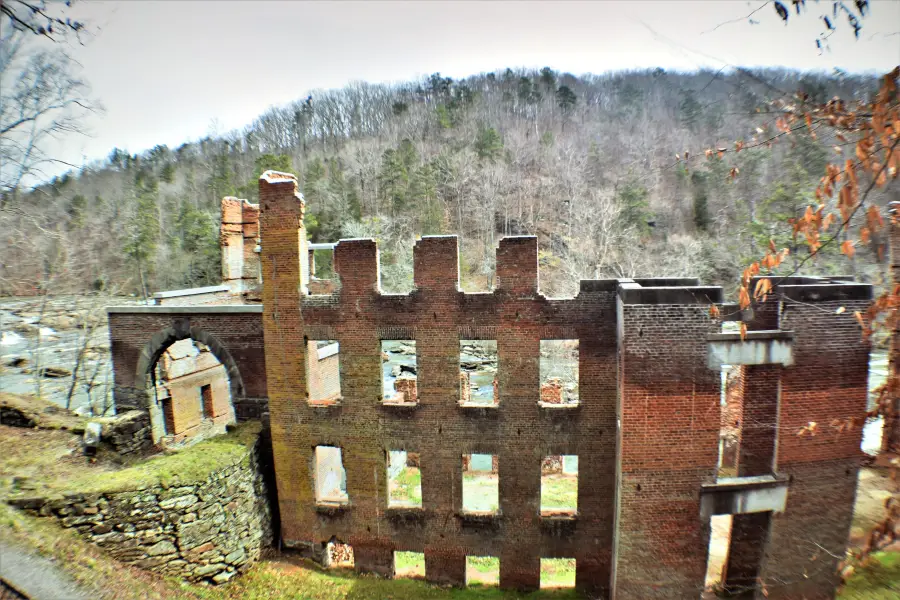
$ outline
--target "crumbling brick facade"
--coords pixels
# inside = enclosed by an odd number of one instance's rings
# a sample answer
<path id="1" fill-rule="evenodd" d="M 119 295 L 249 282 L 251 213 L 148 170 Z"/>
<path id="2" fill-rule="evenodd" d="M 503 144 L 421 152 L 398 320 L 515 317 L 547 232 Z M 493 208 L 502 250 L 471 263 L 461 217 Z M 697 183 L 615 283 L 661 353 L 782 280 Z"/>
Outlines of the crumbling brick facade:
<path id="1" fill-rule="evenodd" d="M 223 283 L 229 287 L 232 294 L 257 293 L 259 286 L 259 260 L 257 254 L 259 231 L 259 207 L 247 201 L 232 197 L 224 197 L 221 203 L 220 243 L 222 250 L 222 267 Z"/>
<path id="2" fill-rule="evenodd" d="M 780 278 L 770 299 L 746 312 L 723 303 L 722 288 L 702 286 L 695 279 L 582 280 L 577 297 L 551 300 L 539 292 L 537 242 L 533 237 L 504 237 L 497 251 L 497 286 L 492 293 L 467 294 L 460 291 L 457 240 L 454 236 L 423 237 L 414 245 L 414 291 L 406 295 L 381 294 L 377 246 L 373 240 L 343 240 L 333 249 L 338 285 L 325 295 L 308 286 L 309 259 L 303 222 L 304 204 L 292 175 L 266 172 L 260 181 L 262 312 L 237 312 L 254 307 L 215 307 L 215 315 L 169 307 L 135 314 L 114 310 L 110 315 L 118 394 L 137 386 L 134 364 L 155 360 L 145 332 L 175 326 L 184 336 L 206 331 L 224 348 L 247 396 L 268 400 L 283 543 L 319 556 L 330 539 L 351 545 L 357 570 L 393 576 L 393 551 L 424 552 L 428 581 L 464 585 L 467 556 L 498 556 L 501 587 L 527 589 L 540 586 L 540 558 L 575 558 L 577 587 L 601 597 L 632 600 L 699 598 L 704 588 L 712 514 L 732 514 L 735 522 L 724 581 L 751 597 L 790 598 L 834 598 L 837 558 L 845 552 L 861 455 L 859 428 L 839 432 L 834 425 L 865 413 L 869 349 L 852 314 L 871 302 L 871 287 L 838 279 Z M 468 374 L 460 371 L 460 340 L 496 340 L 498 355 L 494 405 L 468 403 Z M 540 340 L 578 341 L 577 402 L 556 403 L 556 386 L 540 385 Z M 465 454 L 490 454 L 499 484 L 499 512 L 468 514 L 461 501 Z M 382 340 L 414 340 L 416 356 L 415 404 L 384 397 Z M 541 473 L 556 468 L 546 457 L 578 456 L 577 513 L 541 515 Z M 388 506 L 388 453 L 406 450 L 421 470 L 421 508 Z M 316 502 L 316 449 L 320 446 L 339 448 L 348 500 Z M 719 447 L 723 421 L 721 369 L 723 355 L 739 374 L 727 422 L 734 430 L 735 478 L 719 474 Z M 340 395 L 327 402 L 312 402 L 323 384 L 309 371 L 318 340 L 336 340 Z M 711 304 L 727 319 L 748 322 L 748 337 L 724 333 Z M 120 361 L 131 361 L 120 378 Z"/>
<path id="3" fill-rule="evenodd" d="M 497 289 L 488 295 L 459 292 L 456 238 L 424 237 L 414 248 L 415 291 L 405 296 L 380 294 L 377 248 L 371 240 L 341 241 L 334 252 L 341 288 L 327 296 L 297 294 L 303 203 L 290 176 L 271 174 L 261 180 L 266 339 L 335 339 L 340 342 L 341 402 L 326 409 L 308 405 L 302 391 L 303 359 L 283 344 L 276 350 L 281 360 L 267 362 L 283 541 L 316 553 L 332 537 L 353 545 L 357 569 L 392 575 L 394 550 L 424 551 L 429 581 L 463 584 L 466 555 L 498 555 L 501 586 L 531 589 L 538 586 L 540 557 L 575 557 L 578 588 L 621 598 L 699 598 L 705 575 L 710 522 L 701 516 L 701 491 L 714 497 L 721 423 L 721 374 L 707 364 L 709 339 L 719 331 L 720 321 L 710 316 L 709 304 L 722 302 L 721 288 L 699 286 L 696 280 L 585 280 L 575 299 L 549 300 L 538 292 L 537 249 L 535 238 L 503 238 L 497 253 Z M 743 412 L 756 425 L 742 429 L 737 486 L 746 485 L 758 473 L 790 488 L 786 511 L 743 513 L 748 525 L 766 524 L 764 537 L 753 533 L 757 556 L 742 555 L 740 534 L 733 541 L 732 573 L 737 577 L 742 567 L 783 583 L 806 573 L 802 583 L 768 587 L 769 596 L 790 598 L 834 596 L 834 563 L 810 571 L 817 554 L 800 552 L 773 562 L 771 556 L 791 546 L 779 538 L 807 525 L 816 531 L 808 538 L 840 556 L 846 542 L 860 454 L 858 433 L 801 437 L 800 415 L 818 415 L 821 423 L 860 415 L 865 407 L 868 346 L 861 340 L 851 310 L 869 302 L 872 288 L 838 281 L 790 280 L 750 319 L 761 332 L 790 328 L 796 337 L 797 359 L 792 367 L 770 364 L 744 366 Z M 576 406 L 543 404 L 537 367 L 540 339 L 579 340 L 579 402 Z M 496 340 L 499 354 L 496 407 L 466 407 L 458 368 L 460 339 Z M 413 411 L 384 403 L 380 381 L 380 341 L 386 339 L 416 340 L 419 402 Z M 575 454 L 585 467 L 579 473 L 577 515 L 566 520 L 541 518 L 539 507 L 541 465 L 544 456 Z M 472 518 L 461 508 L 462 455 L 473 453 L 497 456 L 501 506 L 498 516 Z M 419 453 L 422 474 L 422 509 L 387 508 L 385 455 L 392 449 Z M 349 503 L 340 507 L 316 505 L 311 449 L 319 445 L 342 447 Z M 819 346 L 819 363 L 839 363 L 837 348 L 853 357 L 811 386 L 807 346 Z M 825 511 L 806 499 L 807 491 L 825 487 L 832 493 Z M 842 476 L 824 480 L 813 473 L 819 468 Z M 836 314 L 833 302 L 847 305 L 846 313 Z M 791 304 L 799 294 L 811 308 Z"/>

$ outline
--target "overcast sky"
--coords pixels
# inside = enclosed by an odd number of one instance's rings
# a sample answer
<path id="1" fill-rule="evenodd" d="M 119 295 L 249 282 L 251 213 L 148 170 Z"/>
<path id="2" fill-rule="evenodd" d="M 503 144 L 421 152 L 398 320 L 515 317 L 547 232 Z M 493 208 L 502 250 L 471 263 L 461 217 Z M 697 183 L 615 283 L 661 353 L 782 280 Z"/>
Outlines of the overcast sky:
<path id="1" fill-rule="evenodd" d="M 388 82 L 408 80 L 438 71 L 453 78 L 510 67 L 549 67 L 578 74 L 653 67 L 686 70 L 727 65 L 776 66 L 818 71 L 887 72 L 900 62 L 900 0 L 875 1 L 857 42 L 845 20 L 831 40 L 831 52 L 819 55 L 814 39 L 825 28 L 819 16 L 831 7 L 831 1 L 807 2 L 807 11 L 784 26 L 770 2 L 751 17 L 758 25 L 743 17 L 765 3 L 747 0 L 588 2 L 391 2 L 209 1 L 203 2 L 132 0 L 121 2 L 86 2 L 80 8 L 102 31 L 86 45 L 73 52 L 107 113 L 91 122 L 92 138 L 68 140 L 64 149 L 67 159 L 77 164 L 107 155 L 114 146 L 137 153 L 162 142 L 172 147 L 208 134 L 214 119 L 220 132 L 244 126 L 269 106 L 291 101 L 314 89 L 340 87 L 351 81 Z"/>

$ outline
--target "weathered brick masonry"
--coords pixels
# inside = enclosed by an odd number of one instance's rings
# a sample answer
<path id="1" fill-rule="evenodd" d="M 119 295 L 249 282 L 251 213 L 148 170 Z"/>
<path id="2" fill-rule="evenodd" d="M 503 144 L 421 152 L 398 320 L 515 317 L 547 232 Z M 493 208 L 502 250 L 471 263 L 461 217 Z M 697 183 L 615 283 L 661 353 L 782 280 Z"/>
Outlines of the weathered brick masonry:
<path id="1" fill-rule="evenodd" d="M 237 419 L 258 418 L 266 406 L 265 350 L 261 316 L 262 307 L 258 305 L 220 306 L 147 306 L 109 307 L 108 313 L 114 381 L 114 390 L 117 412 L 135 408 L 149 410 L 156 423 L 153 431 L 164 431 L 161 423 L 162 411 L 153 398 L 151 377 L 158 358 L 170 345 L 179 340 L 190 338 L 206 344 L 227 371 L 231 389 L 231 399 Z"/>
<path id="2" fill-rule="evenodd" d="M 156 307 L 110 311 L 117 399 L 135 403 L 145 397 L 145 370 L 172 339 L 198 336 L 229 370 L 236 405 L 261 406 L 268 400 L 283 542 L 317 556 L 332 538 L 352 545 L 357 570 L 393 575 L 393 551 L 423 551 L 429 581 L 463 585 L 467 555 L 498 556 L 501 586 L 532 590 L 540 584 L 540 558 L 576 558 L 576 586 L 599 596 L 633 600 L 699 598 L 704 588 L 711 514 L 733 514 L 735 524 L 725 581 L 749 597 L 761 597 L 763 581 L 770 598 L 834 598 L 836 558 L 845 552 L 860 456 L 860 431 L 838 432 L 831 424 L 865 412 L 868 351 L 852 315 L 871 301 L 871 287 L 833 279 L 793 278 L 779 280 L 772 298 L 744 314 L 727 304 L 719 308 L 730 319 L 746 319 L 751 331 L 746 340 L 723 332 L 708 308 L 723 302 L 722 291 L 690 279 L 587 280 L 575 298 L 549 299 L 539 292 L 536 238 L 502 238 L 497 253 L 497 287 L 492 293 L 461 293 L 456 237 L 422 237 L 414 247 L 414 292 L 404 296 L 380 292 L 377 245 L 371 240 L 343 240 L 334 249 L 334 266 L 340 280 L 332 294 L 308 294 L 309 259 L 302 221 L 304 206 L 293 176 L 268 171 L 260 180 L 260 228 L 263 307 Z M 540 340 L 578 340 L 578 404 L 541 404 Z M 460 405 L 460 340 L 497 340 L 496 405 Z M 574 455 L 579 459 L 577 515 L 540 516 L 541 466 L 547 456 Z M 467 454 L 494 454 L 499 478 L 499 513 L 492 515 L 466 513 L 462 506 L 463 456 Z M 383 396 L 381 340 L 416 340 L 416 403 L 393 402 Z M 738 478 L 717 477 L 722 413 L 718 351 L 740 370 L 734 421 Z M 417 454 L 422 479 L 422 508 L 388 508 L 387 454 L 394 449 Z M 349 503 L 316 502 L 315 446 L 340 446 Z M 323 382 L 307 381 L 314 341 L 337 340 L 340 395 L 326 403 L 308 401 Z M 797 435 L 811 420 L 818 424 L 815 435 Z"/>

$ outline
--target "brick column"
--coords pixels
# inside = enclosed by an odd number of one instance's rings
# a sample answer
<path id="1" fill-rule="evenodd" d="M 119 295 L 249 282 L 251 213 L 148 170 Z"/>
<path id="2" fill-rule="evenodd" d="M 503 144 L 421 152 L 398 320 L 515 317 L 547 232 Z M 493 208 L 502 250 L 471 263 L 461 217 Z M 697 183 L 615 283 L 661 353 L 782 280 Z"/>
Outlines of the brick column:
<path id="1" fill-rule="evenodd" d="M 632 283 L 619 288 L 620 386 L 618 408 L 620 422 L 618 467 L 619 481 L 615 554 L 614 597 L 618 600 L 681 599 L 699 597 L 704 586 L 710 533 L 710 522 L 700 519 L 700 484 L 714 480 L 718 449 L 720 382 L 718 373 L 707 368 L 707 334 L 714 332 L 718 324 L 709 316 L 707 301 L 721 301 L 721 288 L 641 288 Z"/>
<path id="2" fill-rule="evenodd" d="M 315 501 L 311 472 L 313 468 L 307 429 L 301 424 L 306 402 L 306 388 L 304 326 L 300 305 L 301 264 L 306 262 L 306 255 L 301 252 L 299 240 L 306 238 L 303 224 L 304 200 L 297 190 L 296 178 L 289 174 L 267 171 L 259 179 L 261 242 L 261 261 L 263 276 L 263 320 L 272 443 L 280 512 L 282 538 L 287 545 L 312 548 L 311 520 L 315 515 L 308 509 Z"/>

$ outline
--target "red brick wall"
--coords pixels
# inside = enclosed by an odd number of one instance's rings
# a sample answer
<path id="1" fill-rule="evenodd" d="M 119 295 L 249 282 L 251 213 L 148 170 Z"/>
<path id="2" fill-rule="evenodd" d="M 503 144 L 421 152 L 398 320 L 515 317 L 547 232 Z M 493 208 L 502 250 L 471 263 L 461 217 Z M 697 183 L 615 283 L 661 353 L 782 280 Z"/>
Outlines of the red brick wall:
<path id="1" fill-rule="evenodd" d="M 710 318 L 708 303 L 642 303 L 659 299 L 637 297 L 624 298 L 619 304 L 621 361 L 619 411 L 621 422 L 619 450 L 619 478 L 615 584 L 616 598 L 637 600 L 698 598 L 704 585 L 710 528 L 700 517 L 699 489 L 702 483 L 715 480 L 720 426 L 720 374 L 706 366 L 707 348 L 706 335 L 717 330 L 719 325 Z"/>
<path id="2" fill-rule="evenodd" d="M 794 331 L 794 365 L 784 369 L 781 385 L 781 404 L 777 444 L 777 473 L 791 478 L 786 511 L 772 517 L 770 541 L 763 568 L 763 578 L 768 584 L 769 598 L 812 599 L 834 598 L 838 557 L 843 557 L 849 533 L 860 461 L 861 427 L 839 433 L 831 424 L 862 415 L 866 407 L 869 346 L 863 340 L 853 314 L 855 310 L 864 310 L 870 300 L 863 298 L 857 299 L 849 298 L 815 302 L 803 295 L 785 303 L 781 328 Z M 797 435 L 810 422 L 817 423 L 817 435 Z M 835 314 L 840 307 L 846 308 L 842 314 Z"/>
<path id="3" fill-rule="evenodd" d="M 153 367 L 158 356 L 177 339 L 207 335 L 215 339 L 211 344 L 205 339 L 199 340 L 211 347 L 212 351 L 228 370 L 232 399 L 238 419 L 256 418 L 264 407 L 267 394 L 264 346 L 261 313 L 239 312 L 245 307 L 234 307 L 237 312 L 228 312 L 227 308 L 216 309 L 224 312 L 201 312 L 201 306 L 190 310 L 177 307 L 136 307 L 119 309 L 124 312 L 110 311 L 108 316 L 114 381 L 114 392 L 117 409 L 146 408 L 149 396 L 146 376 Z M 140 367 L 144 378 L 135 378 Z"/>
<path id="4" fill-rule="evenodd" d="M 301 320 L 307 339 L 339 340 L 342 404 L 329 408 L 309 406 L 298 392 L 297 379 L 280 361 L 267 360 L 275 463 L 290 466 L 278 471 L 283 540 L 288 544 L 316 550 L 333 535 L 353 546 L 357 569 L 392 574 L 394 550 L 424 552 L 429 580 L 464 584 L 465 555 L 497 555 L 501 561 L 501 586 L 537 588 L 540 557 L 576 557 L 578 587 L 603 592 L 608 588 L 612 540 L 615 464 L 615 282 L 587 282 L 576 299 L 549 300 L 536 293 L 537 256 L 535 238 L 504 239 L 498 251 L 499 290 L 492 294 L 462 294 L 458 288 L 458 249 L 455 237 L 425 237 L 416 244 L 414 255 L 416 291 L 406 296 L 380 294 L 376 244 L 365 240 L 340 242 L 335 252 L 335 267 L 341 278 L 341 291 L 329 297 L 305 297 L 294 323 Z M 541 409 L 538 373 L 540 339 L 580 339 L 581 407 L 573 409 Z M 539 515 L 541 459 L 547 455 L 572 454 L 593 467 L 579 477 L 579 513 L 576 526 L 561 532 Z M 460 408 L 459 339 L 497 339 L 499 360 L 499 409 Z M 498 456 L 501 515 L 495 524 L 473 523 L 461 518 L 462 454 L 489 453 Z M 383 339 L 416 340 L 419 406 L 413 409 L 382 404 L 380 343 Z M 423 505 L 421 516 L 410 518 L 388 508 L 385 453 L 389 450 L 405 450 L 420 454 Z M 341 446 L 351 507 L 334 512 L 317 511 L 313 495 L 312 448 L 321 444 Z M 263 265 L 271 263 L 270 250 L 284 251 L 277 241 L 288 237 L 270 229 L 290 220 L 283 217 L 268 221 L 268 210 L 282 215 L 292 190 L 263 202 Z M 298 280 L 275 283 L 265 271 L 266 298 L 289 297 Z M 275 378 L 292 380 L 283 401 L 276 401 Z"/>

